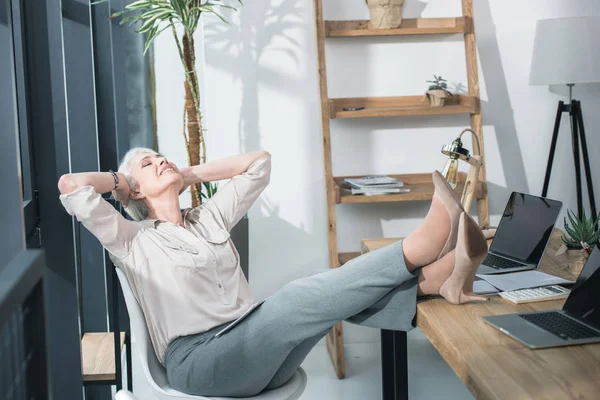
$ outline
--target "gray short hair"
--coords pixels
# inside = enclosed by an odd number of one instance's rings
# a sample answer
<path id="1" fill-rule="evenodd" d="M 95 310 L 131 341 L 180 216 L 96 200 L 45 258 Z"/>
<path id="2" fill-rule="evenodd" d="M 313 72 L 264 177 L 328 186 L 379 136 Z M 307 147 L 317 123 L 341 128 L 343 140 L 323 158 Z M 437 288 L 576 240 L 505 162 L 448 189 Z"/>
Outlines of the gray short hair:
<path id="1" fill-rule="evenodd" d="M 142 154 L 159 154 L 150 148 L 136 147 L 129 150 L 123 157 L 119 166 L 118 171 L 130 177 L 133 166 L 132 161 Z M 139 221 L 146 219 L 149 213 L 149 209 L 143 200 L 137 200 L 129 199 L 128 205 L 125 210 L 134 220 Z M 129 180 L 127 184 L 130 184 Z"/>

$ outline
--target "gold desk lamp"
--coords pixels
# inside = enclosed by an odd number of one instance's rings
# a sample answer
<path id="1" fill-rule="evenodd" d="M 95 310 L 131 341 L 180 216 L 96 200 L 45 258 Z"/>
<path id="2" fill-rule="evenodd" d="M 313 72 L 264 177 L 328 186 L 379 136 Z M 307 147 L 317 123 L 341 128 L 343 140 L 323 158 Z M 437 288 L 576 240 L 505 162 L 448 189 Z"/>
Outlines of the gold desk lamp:
<path id="1" fill-rule="evenodd" d="M 477 136 L 473 130 L 468 128 L 463 130 L 455 140 L 449 145 L 444 145 L 441 152 L 449 158 L 443 170 L 442 174 L 446 179 L 452 188 L 456 188 L 458 181 L 458 173 L 459 159 L 467 162 L 470 166 L 467 176 L 461 199 L 461 203 L 465 211 L 470 210 L 470 206 L 473 198 L 478 180 L 479 172 L 482 164 L 482 160 L 480 144 Z M 463 143 L 461 139 L 462 135 L 467 132 L 470 132 L 476 144 L 477 150 L 476 154 L 471 155 L 469 151 L 463 147 Z"/>
<path id="2" fill-rule="evenodd" d="M 478 137 L 472 129 L 466 128 L 459 135 L 450 145 L 444 145 L 441 152 L 449 158 L 443 170 L 442 174 L 448 182 L 451 187 L 455 189 L 458 182 L 458 170 L 459 160 L 463 160 L 470 165 L 465 184 L 461 198 L 461 203 L 465 211 L 469 211 L 475 192 L 478 180 L 480 169 L 483 163 L 482 160 L 480 144 Z M 476 145 L 476 154 L 471 155 L 469 151 L 464 147 L 461 138 L 465 132 L 470 132 Z M 488 239 L 494 237 L 496 231 L 495 227 L 483 227 L 484 236 Z"/>

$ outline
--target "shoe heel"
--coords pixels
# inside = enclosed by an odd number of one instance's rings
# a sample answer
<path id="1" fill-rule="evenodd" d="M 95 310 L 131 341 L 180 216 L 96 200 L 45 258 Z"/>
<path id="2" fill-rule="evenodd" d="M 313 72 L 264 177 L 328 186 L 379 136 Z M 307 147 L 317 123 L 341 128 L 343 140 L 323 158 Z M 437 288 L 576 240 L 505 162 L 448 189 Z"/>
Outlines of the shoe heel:
<path id="1" fill-rule="evenodd" d="M 487 244 L 482 232 L 478 225 L 469 217 L 467 213 L 463 212 L 460 216 L 457 236 L 457 241 L 455 255 L 455 267 L 450 277 L 442 285 L 440 289 L 440 294 L 450 302 L 454 304 L 463 304 L 467 302 L 487 301 L 488 297 L 473 294 L 473 284 L 477 268 L 481 263 L 487 254 Z"/>
<path id="2" fill-rule="evenodd" d="M 437 170 L 432 173 L 432 180 L 434 187 L 434 196 L 437 196 L 443 204 L 447 211 L 450 217 L 450 233 L 446 242 L 438 256 L 438 260 L 442 258 L 456 247 L 457 239 L 457 234 L 460 216 L 464 211 L 462 206 L 458 197 L 441 173 Z"/>

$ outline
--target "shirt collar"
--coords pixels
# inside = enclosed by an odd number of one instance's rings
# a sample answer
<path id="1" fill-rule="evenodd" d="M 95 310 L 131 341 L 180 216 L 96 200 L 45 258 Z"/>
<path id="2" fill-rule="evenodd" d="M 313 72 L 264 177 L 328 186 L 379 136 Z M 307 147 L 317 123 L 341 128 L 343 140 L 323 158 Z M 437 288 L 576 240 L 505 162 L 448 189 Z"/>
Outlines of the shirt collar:
<path id="1" fill-rule="evenodd" d="M 140 221 L 140 222 L 146 226 L 156 228 L 159 223 L 165 221 L 163 221 L 156 219 L 147 219 Z M 193 208 L 186 208 L 182 213 L 182 222 L 183 220 L 185 226 L 185 224 L 186 218 L 188 214 L 192 209 Z"/>

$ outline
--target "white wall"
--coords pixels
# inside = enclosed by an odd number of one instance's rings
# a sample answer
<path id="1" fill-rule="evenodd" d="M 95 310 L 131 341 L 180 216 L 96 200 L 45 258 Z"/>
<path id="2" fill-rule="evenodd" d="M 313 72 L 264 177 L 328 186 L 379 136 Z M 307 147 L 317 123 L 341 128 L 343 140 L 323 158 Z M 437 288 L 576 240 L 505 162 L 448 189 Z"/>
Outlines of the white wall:
<path id="1" fill-rule="evenodd" d="M 257 298 L 265 297 L 290 280 L 327 269 L 327 230 L 313 5 L 309 0 L 264 0 L 246 3 L 237 13 L 227 14 L 233 23 L 228 26 L 213 18 L 207 18 L 205 28 L 204 102 L 209 128 L 207 135 L 209 160 L 240 152 L 266 149 L 273 154 L 272 182 L 250 213 L 250 281 Z M 529 87 L 528 81 L 536 19 L 600 14 L 600 3 L 596 0 L 476 0 L 474 5 L 480 67 L 480 81 L 492 223 L 496 223 L 512 189 L 540 195 L 557 103 L 567 98 L 550 93 L 546 87 Z M 330 97 L 406 95 L 422 94 L 432 74 L 440 74 L 457 85 L 466 86 L 464 48 L 461 35 L 443 37 L 327 39 L 327 62 Z M 465 115 L 438 117 L 407 117 L 332 121 L 333 175 L 426 172 L 442 168 L 445 160 L 439 149 L 470 123 Z M 340 251 L 358 251 L 360 238 L 404 236 L 417 226 L 428 210 L 427 202 L 337 206 Z M 181 130 L 182 87 L 179 60 L 170 45 L 171 38 L 167 35 L 156 42 L 160 150 L 185 163 Z M 565 208 L 575 208 L 575 185 L 568 124 L 563 121 L 549 196 L 565 202 Z M 595 156 L 600 152 L 599 123 L 600 88 L 596 87 L 576 87 L 576 98 L 582 100 L 597 195 L 600 184 L 599 163 Z M 459 0 L 406 1 L 405 17 L 460 16 L 461 10 Z M 362 0 L 323 0 L 325 19 L 367 19 L 367 11 Z M 345 341 L 377 340 L 378 331 L 345 325 Z"/>

